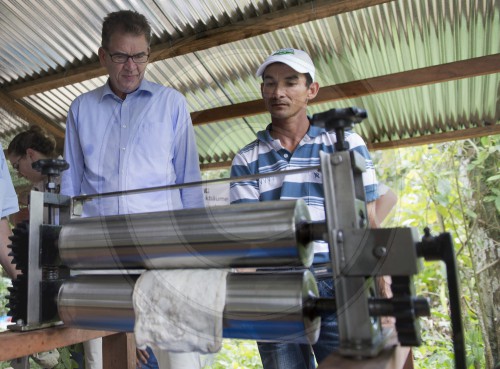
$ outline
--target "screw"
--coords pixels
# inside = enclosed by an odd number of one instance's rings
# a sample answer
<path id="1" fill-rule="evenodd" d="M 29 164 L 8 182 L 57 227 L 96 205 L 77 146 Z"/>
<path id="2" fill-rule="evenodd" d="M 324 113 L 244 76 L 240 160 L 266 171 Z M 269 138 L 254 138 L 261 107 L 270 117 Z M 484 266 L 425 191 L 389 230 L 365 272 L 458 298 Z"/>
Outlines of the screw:
<path id="1" fill-rule="evenodd" d="M 337 241 L 338 243 L 342 243 L 344 242 L 343 233 L 342 231 L 338 231 L 337 234 Z"/>
<path id="2" fill-rule="evenodd" d="M 342 163 L 342 159 L 343 160 L 341 156 L 339 155 L 332 155 L 331 160 L 332 164 L 336 165 L 340 165 L 338 164 Z"/>
<path id="3" fill-rule="evenodd" d="M 378 246 L 373 249 L 373 255 L 378 258 L 381 258 L 387 255 L 387 248 L 383 246 Z"/>

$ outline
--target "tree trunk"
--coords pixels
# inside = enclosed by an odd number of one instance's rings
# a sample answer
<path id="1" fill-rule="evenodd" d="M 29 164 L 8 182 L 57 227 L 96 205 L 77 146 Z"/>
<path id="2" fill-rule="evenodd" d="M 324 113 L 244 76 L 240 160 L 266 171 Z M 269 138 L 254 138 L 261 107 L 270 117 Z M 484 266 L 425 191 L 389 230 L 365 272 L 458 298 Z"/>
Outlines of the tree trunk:
<path id="1" fill-rule="evenodd" d="M 488 154 L 481 164 L 469 172 L 469 178 L 475 185 L 475 198 L 474 211 L 477 215 L 471 247 L 471 253 L 475 267 L 476 281 L 481 307 L 481 319 L 483 323 L 486 361 L 487 369 L 500 368 L 500 214 L 493 201 L 485 201 L 486 196 L 497 196 L 498 180 L 491 179 L 498 174 L 500 154 L 499 150 L 490 150 L 495 144 L 495 140 L 491 140 L 491 148 L 479 141 L 475 158 L 480 158 L 479 152 L 487 150 Z"/>

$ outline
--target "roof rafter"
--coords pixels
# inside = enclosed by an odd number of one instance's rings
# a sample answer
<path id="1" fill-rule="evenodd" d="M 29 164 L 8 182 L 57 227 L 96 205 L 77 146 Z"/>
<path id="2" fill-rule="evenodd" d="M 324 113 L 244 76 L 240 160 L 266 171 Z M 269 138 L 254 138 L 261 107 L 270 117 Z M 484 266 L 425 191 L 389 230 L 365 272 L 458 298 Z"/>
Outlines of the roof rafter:
<path id="1" fill-rule="evenodd" d="M 372 144 L 371 143 L 367 143 L 369 150 L 381 150 L 403 148 L 407 147 L 433 144 L 461 140 L 482 137 L 484 136 L 500 134 L 500 124 L 494 124 L 481 127 L 477 127 L 454 131 L 416 137 L 411 138 Z M 231 166 L 231 159 L 223 162 L 207 163 L 199 165 L 202 170 L 210 170 L 225 169 Z"/>
<path id="2" fill-rule="evenodd" d="M 0 107 L 4 109 L 11 114 L 15 115 L 28 122 L 32 125 L 39 125 L 52 134 L 58 139 L 64 138 L 64 130 L 56 126 L 49 120 L 43 117 L 39 114 L 20 103 L 16 101 L 1 91 L 0 92 Z"/>
<path id="3" fill-rule="evenodd" d="M 308 104 L 316 104 L 359 97 L 374 94 L 438 83 L 500 72 L 500 53 L 486 56 L 429 67 L 412 70 L 393 74 L 322 87 L 315 99 Z M 191 114 L 193 124 L 203 124 L 261 114 L 266 112 L 263 101 L 261 99 L 252 101 L 195 112 Z"/>

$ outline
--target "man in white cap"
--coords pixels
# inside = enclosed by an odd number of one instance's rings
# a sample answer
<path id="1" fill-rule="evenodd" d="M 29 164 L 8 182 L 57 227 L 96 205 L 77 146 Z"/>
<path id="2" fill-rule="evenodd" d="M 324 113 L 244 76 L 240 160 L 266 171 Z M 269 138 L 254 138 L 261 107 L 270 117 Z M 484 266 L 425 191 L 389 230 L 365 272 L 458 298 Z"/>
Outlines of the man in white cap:
<path id="1" fill-rule="evenodd" d="M 325 220 L 324 201 L 321 172 L 317 170 L 295 174 L 287 175 L 285 171 L 319 165 L 319 151 L 330 153 L 334 151 L 335 133 L 311 125 L 307 113 L 307 102 L 314 98 L 320 89 L 315 79 L 315 67 L 309 55 L 301 50 L 289 48 L 278 50 L 268 57 L 258 69 L 256 75 L 262 78 L 261 91 L 267 109 L 271 115 L 271 122 L 264 131 L 258 132 L 257 139 L 239 151 L 233 160 L 231 171 L 231 177 L 281 171 L 279 175 L 258 180 L 236 182 L 231 185 L 231 203 L 303 198 L 307 204 L 313 220 Z M 267 343 L 257 342 L 264 369 L 272 369 L 315 368 L 315 359 L 319 363 L 335 350 L 339 343 L 336 314 L 322 319 L 322 325 L 318 342 L 311 346 L 292 343 Z M 375 218 L 375 201 L 378 197 L 376 176 L 371 158 L 364 142 L 358 134 L 351 131 L 345 133 L 345 138 L 350 146 L 350 150 L 356 150 L 365 158 L 367 170 L 363 177 L 370 221 L 373 227 L 378 224 Z M 330 267 L 327 243 L 316 243 L 313 267 L 321 297 L 333 297 L 333 280 L 326 270 Z"/>

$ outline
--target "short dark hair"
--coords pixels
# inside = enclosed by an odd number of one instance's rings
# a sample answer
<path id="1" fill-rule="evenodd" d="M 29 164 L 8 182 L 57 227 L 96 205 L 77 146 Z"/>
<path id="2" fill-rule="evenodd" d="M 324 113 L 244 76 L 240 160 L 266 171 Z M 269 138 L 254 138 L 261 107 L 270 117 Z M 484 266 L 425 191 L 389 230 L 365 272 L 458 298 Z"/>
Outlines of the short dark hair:
<path id="1" fill-rule="evenodd" d="M 308 73 L 303 74 L 305 75 L 306 79 L 306 87 L 308 87 L 308 89 L 313 82 L 312 76 Z"/>
<path id="2" fill-rule="evenodd" d="M 108 48 L 112 34 L 118 31 L 125 33 L 133 34 L 139 36 L 144 35 L 149 46 L 151 42 L 152 32 L 150 24 L 144 15 L 130 10 L 123 10 L 110 13 L 105 17 L 102 27 L 102 36 L 101 47 Z"/>
<path id="3" fill-rule="evenodd" d="M 52 158 L 56 156 L 55 150 L 56 148 L 56 142 L 54 137 L 46 132 L 42 127 L 36 126 L 31 126 L 29 129 L 18 134 L 11 141 L 7 149 L 7 154 L 9 155 L 14 154 L 20 156 L 25 156 L 28 149 L 32 149 L 39 152 L 47 157 Z"/>

